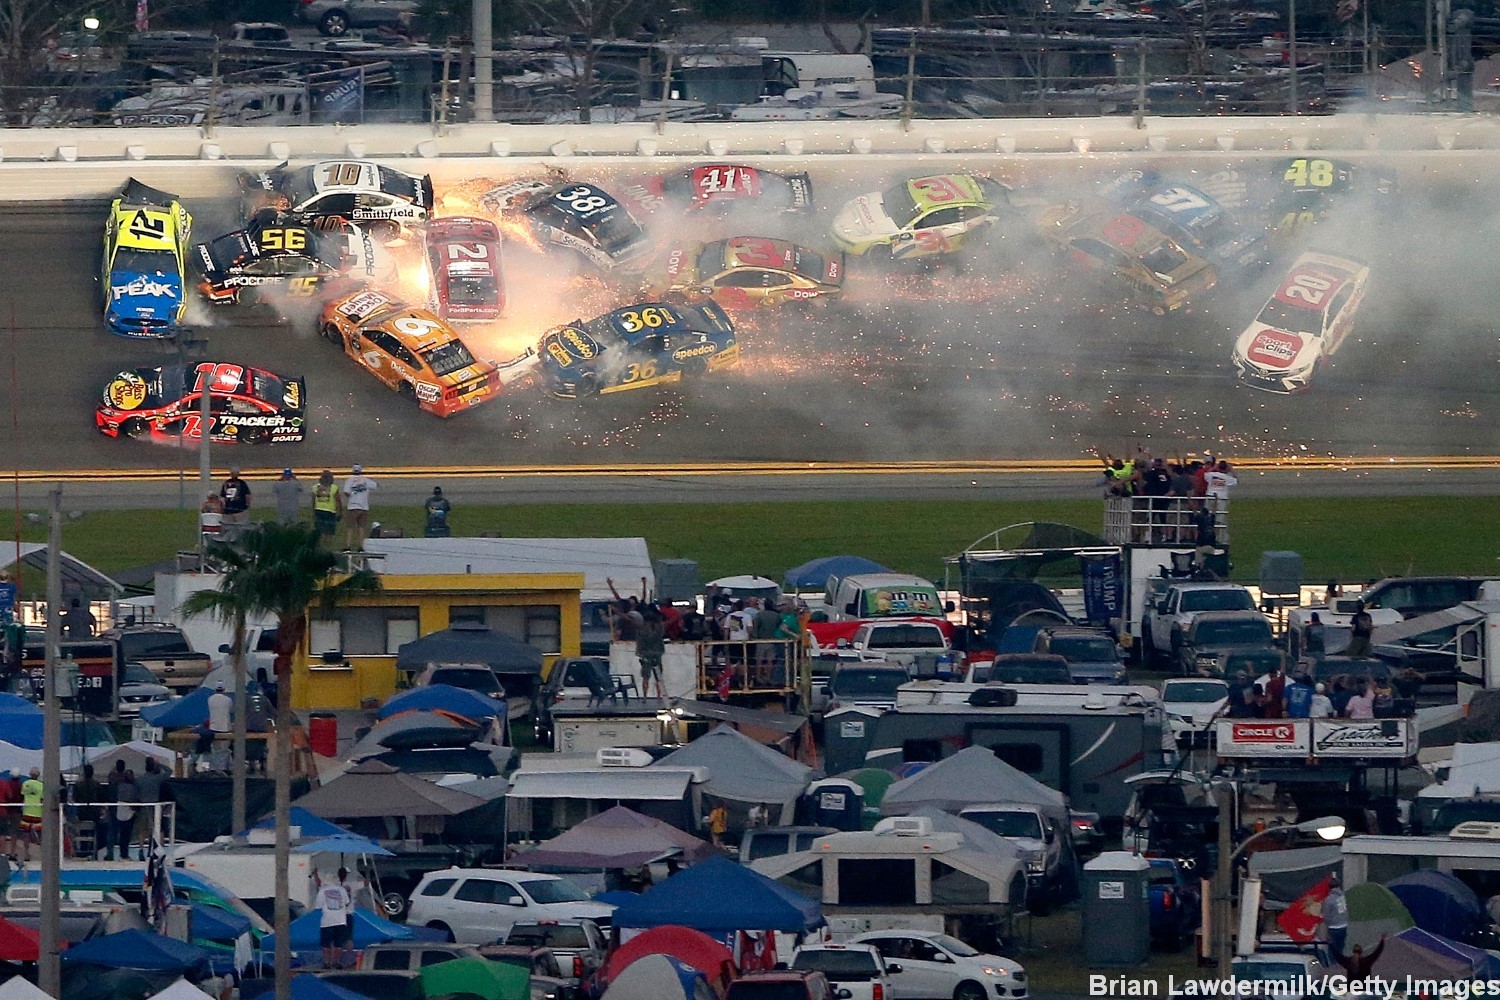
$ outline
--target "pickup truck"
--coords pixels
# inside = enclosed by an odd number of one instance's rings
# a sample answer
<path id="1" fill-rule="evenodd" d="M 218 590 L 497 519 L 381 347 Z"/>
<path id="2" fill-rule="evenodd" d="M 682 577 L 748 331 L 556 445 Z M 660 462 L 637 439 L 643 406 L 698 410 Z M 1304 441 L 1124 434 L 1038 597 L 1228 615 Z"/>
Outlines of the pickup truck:
<path id="1" fill-rule="evenodd" d="M 1179 952 L 1186 942 L 1192 939 L 1199 925 L 1201 913 L 1198 887 L 1185 874 L 1176 860 L 1164 858 L 1150 858 L 1149 862 L 1148 885 L 1151 936 L 1153 941 Z"/>
<path id="2" fill-rule="evenodd" d="M 774 970 L 748 973 L 729 984 L 723 1000 L 849 1000 L 854 995 L 846 988 L 833 988 L 822 972 L 807 970 Z"/>
<path id="3" fill-rule="evenodd" d="M 1141 630 L 1144 661 L 1149 665 L 1158 659 L 1178 660 L 1178 646 L 1196 614 L 1209 611 L 1256 611 L 1255 600 L 1245 587 L 1234 583 L 1181 581 L 1169 584 L 1157 602 L 1146 610 L 1142 622 Z"/>
<path id="4" fill-rule="evenodd" d="M 1076 884 L 1076 874 L 1068 871 L 1068 866 L 1075 864 L 1072 852 L 1067 850 L 1065 838 L 1071 838 L 1072 830 L 1060 828 L 1059 821 L 1049 817 L 1039 807 L 1022 803 L 998 803 L 965 807 L 959 817 L 971 821 L 1014 843 L 1025 859 L 1027 879 L 1027 904 L 1033 912 L 1041 915 L 1067 900 L 1069 887 Z"/>
<path id="5" fill-rule="evenodd" d="M 825 590 L 823 610 L 831 621 L 861 620 L 923 616 L 938 616 L 953 609 L 951 603 L 946 606 L 941 602 L 935 585 L 926 579 L 913 575 L 886 573 L 871 573 L 829 578 Z"/>
<path id="6" fill-rule="evenodd" d="M 356 969 L 362 971 L 418 971 L 427 966 L 454 959 L 469 957 L 483 957 L 475 946 L 431 941 L 404 941 L 366 946 L 360 953 Z"/>
<path id="7" fill-rule="evenodd" d="M 164 684 L 178 693 L 184 693 L 200 686 L 207 677 L 213 663 L 207 653 L 196 652 L 182 630 L 174 625 L 162 623 L 124 625 L 104 631 L 99 637 L 116 641 L 120 644 L 122 661 L 142 664 Z"/>
<path id="8" fill-rule="evenodd" d="M 1183 676 L 1223 677 L 1228 678 L 1242 672 L 1252 678 L 1280 664 L 1281 654 L 1276 650 L 1270 624 L 1262 613 L 1253 611 L 1204 612 L 1197 615 L 1184 631 L 1176 648 L 1178 669 Z"/>
<path id="9" fill-rule="evenodd" d="M 608 938 L 594 921 L 586 919 L 574 920 L 531 922 L 516 922 L 504 938 L 507 945 L 549 949 L 556 957 L 564 977 L 582 982 L 602 966 L 609 946 Z"/>

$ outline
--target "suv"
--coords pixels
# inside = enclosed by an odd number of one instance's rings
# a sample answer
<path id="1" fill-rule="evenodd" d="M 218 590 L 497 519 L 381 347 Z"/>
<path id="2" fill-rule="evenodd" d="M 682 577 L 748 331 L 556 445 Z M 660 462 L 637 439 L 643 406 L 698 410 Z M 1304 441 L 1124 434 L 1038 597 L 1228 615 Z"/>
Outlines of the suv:
<path id="1" fill-rule="evenodd" d="M 789 966 L 795 971 L 818 971 L 823 973 L 833 988 L 844 991 L 854 1000 L 893 1000 L 894 993 L 889 976 L 891 971 L 901 972 L 899 965 L 889 970 L 881 955 L 872 945 L 815 943 L 798 948 Z"/>
<path id="2" fill-rule="evenodd" d="M 484 666 L 450 665 L 435 664 L 427 667 L 416 677 L 414 687 L 442 685 L 473 691 L 501 702 L 506 701 L 506 692 L 498 677 L 492 669 Z"/>
<path id="3" fill-rule="evenodd" d="M 1105 683 L 1122 684 L 1127 682 L 1123 651 L 1105 630 L 1068 627 L 1040 628 L 1035 639 L 1034 652 L 1060 655 L 1067 661 L 1070 677 L 1074 683 Z"/>
<path id="4" fill-rule="evenodd" d="M 414 0 L 300 0 L 296 10 L 297 17 L 304 22 L 316 25 L 322 34 L 333 37 L 343 36 L 351 27 L 374 27 L 397 24 L 403 15 L 416 14 L 419 4 Z"/>
<path id="5" fill-rule="evenodd" d="M 557 957 L 563 976 L 582 981 L 601 967 L 608 949 L 607 937 L 592 919 L 562 921 L 516 922 L 505 937 L 505 944 L 550 950 Z"/>
<path id="6" fill-rule="evenodd" d="M 162 683 L 180 693 L 192 690 L 202 684 L 212 667 L 211 659 L 208 654 L 196 652 L 181 629 L 168 623 L 121 625 L 102 632 L 99 638 L 114 640 L 120 644 L 122 661 L 143 664 Z"/>
<path id="7" fill-rule="evenodd" d="M 409 970 L 418 971 L 422 968 L 455 959 L 469 957 L 482 957 L 478 949 L 470 945 L 448 944 L 426 941 L 406 941 L 369 945 L 362 950 L 356 969 L 363 971 L 398 971 Z"/>
<path id="8" fill-rule="evenodd" d="M 1182 635 L 1176 650 L 1178 668 L 1184 676 L 1224 677 L 1227 670 L 1242 671 L 1255 678 L 1265 669 L 1280 664 L 1281 654 L 1276 650 L 1270 623 L 1259 611 L 1222 611 L 1198 614 Z"/>
<path id="9" fill-rule="evenodd" d="M 827 709 L 828 713 L 845 706 L 858 706 L 883 710 L 893 708 L 896 702 L 898 688 L 910 681 L 910 674 L 906 666 L 875 662 L 840 662 L 836 668 L 827 687 L 829 698 Z"/>
<path id="10" fill-rule="evenodd" d="M 850 991 L 842 988 L 834 990 L 822 972 L 805 970 L 778 970 L 747 973 L 730 983 L 723 1000 L 835 1000 L 849 1000 L 853 995 Z"/>
<path id="11" fill-rule="evenodd" d="M 891 971 L 890 978 L 897 996 L 903 1000 L 979 1000 L 994 997 L 1003 1000 L 1018 1000 L 1027 996 L 1026 973 L 1017 962 L 995 955 L 983 954 L 954 937 L 940 932 L 915 930 L 885 930 L 856 935 L 850 943 L 872 944 L 892 969 L 891 962 L 900 966 L 901 972 Z"/>
<path id="12" fill-rule="evenodd" d="M 1209 611 L 1256 611 L 1255 599 L 1246 588 L 1238 584 L 1219 582 L 1173 582 L 1168 585 L 1158 601 L 1144 612 L 1141 627 L 1143 657 L 1148 665 L 1158 658 L 1170 656 L 1175 660 L 1183 637 L 1196 614 Z"/>
<path id="13" fill-rule="evenodd" d="M 1213 731 L 1210 722 L 1225 708 L 1229 693 L 1227 681 L 1217 678 L 1178 678 L 1164 680 L 1162 687 L 1162 708 L 1165 721 L 1177 746 L 1186 748 L 1190 743 L 1205 747 L 1212 741 Z"/>
<path id="14" fill-rule="evenodd" d="M 505 937 L 515 923 L 522 921 L 589 919 L 606 924 L 615 907 L 592 901 L 584 891 L 567 879 L 554 875 L 504 870 L 451 868 L 426 874 L 410 898 L 407 921 L 410 926 L 425 926 L 448 934 L 453 941 L 471 944 L 489 944 Z"/>
<path id="15" fill-rule="evenodd" d="M 1060 655 L 1029 653 L 1005 653 L 996 656 L 992 662 L 976 664 L 969 674 L 970 681 L 974 683 L 1001 684 L 1031 684 L 1070 685 L 1073 681 L 1067 660 Z"/>
<path id="16" fill-rule="evenodd" d="M 1027 901 L 1033 912 L 1043 913 L 1062 901 L 1069 882 L 1065 866 L 1071 862 L 1064 850 L 1064 836 L 1071 836 L 1071 831 L 1060 830 L 1056 821 L 1049 818 L 1036 806 L 1022 803 L 999 803 L 965 807 L 960 811 L 960 818 L 976 823 L 993 833 L 1014 842 L 1025 862 L 1028 882 Z"/>

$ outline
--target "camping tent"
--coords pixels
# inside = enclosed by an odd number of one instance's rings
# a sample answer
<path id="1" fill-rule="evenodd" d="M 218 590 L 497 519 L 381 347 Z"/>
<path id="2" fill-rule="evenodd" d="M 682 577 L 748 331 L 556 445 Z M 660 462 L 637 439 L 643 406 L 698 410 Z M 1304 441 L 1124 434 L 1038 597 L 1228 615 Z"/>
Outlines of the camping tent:
<path id="1" fill-rule="evenodd" d="M 87 762 L 93 764 L 97 774 L 103 776 L 114 768 L 116 760 L 124 760 L 128 769 L 140 774 L 145 770 L 145 764 L 148 759 L 153 759 L 171 774 L 174 770 L 178 754 L 169 748 L 143 741 L 132 741 L 106 749 L 86 753 Z"/>
<path id="2" fill-rule="evenodd" d="M 1263 903 L 1274 909 L 1283 909 L 1325 878 L 1342 870 L 1341 848 L 1337 845 L 1281 850 L 1259 850 L 1249 856 L 1248 873 L 1262 880 Z"/>
<path id="3" fill-rule="evenodd" d="M 791 823 L 796 801 L 806 788 L 812 775 L 812 769 L 748 738 L 724 723 L 701 737 L 657 761 L 654 766 L 677 769 L 703 767 L 708 769 L 709 777 L 703 788 L 705 793 L 723 799 L 747 803 L 781 806 L 782 816 L 772 816 L 772 823 Z"/>
<path id="4" fill-rule="evenodd" d="M 635 900 L 616 909 L 611 917 L 615 928 L 649 928 L 676 924 L 718 936 L 741 930 L 757 931 L 776 930 L 797 933 L 809 931 L 824 924 L 819 903 L 800 895 L 769 878 L 722 857 L 713 857 L 659 884 Z"/>
<path id="5" fill-rule="evenodd" d="M 1376 946 L 1382 934 L 1394 935 L 1401 931 L 1414 927 L 1414 920 L 1399 899 L 1385 886 L 1374 883 L 1363 883 L 1349 888 L 1345 893 L 1350 922 L 1346 940 L 1346 948 L 1351 949 L 1357 945 L 1369 950 Z"/>
<path id="6" fill-rule="evenodd" d="M 377 717 L 383 720 L 404 712 L 431 710 L 479 722 L 491 719 L 505 719 L 508 711 L 505 703 L 475 691 L 444 684 L 430 684 L 409 689 L 393 696 L 378 710 Z"/>
<path id="7" fill-rule="evenodd" d="M 680 856 L 693 864 L 715 853 L 712 846 L 659 820 L 642 815 L 622 806 L 616 806 L 576 824 L 570 829 L 512 860 L 516 864 L 530 868 L 602 869 L 631 868 L 671 856 Z"/>
<path id="8" fill-rule="evenodd" d="M 0 1000 L 53 1000 L 47 994 L 38 987 L 20 976 L 15 976 L 0 984 Z"/>
<path id="9" fill-rule="evenodd" d="M 141 719 L 153 726 L 163 729 L 172 729 L 194 727 L 204 724 L 208 718 L 207 701 L 214 691 L 200 686 L 187 695 L 158 705 L 147 706 L 140 711 Z"/>
<path id="10" fill-rule="evenodd" d="M 148 1000 L 206 1000 L 208 994 L 198 988 L 179 978 L 165 988 L 152 995 Z"/>
<path id="11" fill-rule="evenodd" d="M 536 648 L 497 630 L 475 623 L 459 622 L 447 629 L 434 632 L 399 646 L 397 656 L 397 669 L 403 671 L 420 671 L 430 664 L 478 664 L 488 666 L 498 674 L 540 676 L 543 664 L 542 653 Z"/>
<path id="12" fill-rule="evenodd" d="M 17 962 L 38 962 L 40 948 L 38 931 L 21 925 L 0 917 L 0 961 Z"/>
<path id="13" fill-rule="evenodd" d="M 289 811 L 289 827 L 299 830 L 299 838 L 340 836 L 351 833 L 347 829 L 313 814 L 301 806 L 293 805 Z M 275 830 L 275 817 L 272 813 L 256 823 L 249 829 L 260 830 Z"/>
<path id="14" fill-rule="evenodd" d="M 403 773 L 380 761 L 365 761 L 351 768 L 338 778 L 302 796 L 295 804 L 315 815 L 326 818 L 354 818 L 400 816 L 453 816 L 481 806 L 485 802 L 473 795 L 440 786 L 415 776 Z"/>
<path id="15" fill-rule="evenodd" d="M 208 973 L 208 955 L 200 948 L 148 931 L 132 929 L 91 939 L 80 943 L 61 953 L 63 964 L 96 966 L 104 968 L 167 972 L 201 975 Z"/>
<path id="16" fill-rule="evenodd" d="M 528 1000 L 530 993 L 530 976 L 528 970 L 508 963 L 493 962 L 479 957 L 463 957 L 423 967 L 420 975 L 423 995 L 430 998 L 463 995 L 466 999 L 477 996 L 481 1000 Z"/>
<path id="17" fill-rule="evenodd" d="M 393 923 L 367 910 L 354 909 L 353 914 L 353 947 L 358 950 L 373 944 L 420 939 L 428 936 L 417 932 L 426 930 Z M 291 947 L 295 953 L 319 950 L 321 910 L 309 909 L 290 924 Z M 262 938 L 260 946 L 263 952 L 273 952 L 275 947 L 275 933 Z"/>
<path id="18" fill-rule="evenodd" d="M 957 812 L 965 806 L 1004 802 L 1038 805 L 1067 822 L 1065 795 L 1041 783 L 1001 760 L 992 752 L 980 746 L 971 746 L 912 775 L 890 785 L 881 801 L 881 812 L 888 816 L 905 815 L 923 806 L 931 806 L 950 812 Z"/>
<path id="19" fill-rule="evenodd" d="M 700 932 L 686 927 L 667 925 L 642 932 L 609 953 L 601 978 L 605 983 L 616 979 L 634 963 L 651 955 L 658 954 L 667 955 L 705 974 L 709 979 L 722 987 L 735 973 L 734 955 L 728 947 Z"/>
<path id="20" fill-rule="evenodd" d="M 611 983 L 604 994 L 605 1000 L 714 1000 L 715 995 L 704 974 L 692 966 L 667 955 L 659 954 L 645 957 L 632 964 Z"/>
<path id="21" fill-rule="evenodd" d="M 1488 980 L 1500 978 L 1500 958 L 1487 951 L 1460 943 L 1412 926 L 1388 937 L 1373 970 L 1374 976 L 1406 983 L 1413 979 L 1468 980 Z"/>
<path id="22" fill-rule="evenodd" d="M 1484 912 L 1478 897 L 1470 887 L 1451 874 L 1429 869 L 1423 869 L 1398 878 L 1385 884 L 1407 909 L 1418 928 L 1443 937 L 1463 940 L 1479 928 Z"/>
<path id="23" fill-rule="evenodd" d="M 861 556 L 837 555 L 814 559 L 785 571 L 782 588 L 789 593 L 805 590 L 823 589 L 830 577 L 841 577 L 858 574 L 889 573 L 893 571 L 875 562 Z"/>

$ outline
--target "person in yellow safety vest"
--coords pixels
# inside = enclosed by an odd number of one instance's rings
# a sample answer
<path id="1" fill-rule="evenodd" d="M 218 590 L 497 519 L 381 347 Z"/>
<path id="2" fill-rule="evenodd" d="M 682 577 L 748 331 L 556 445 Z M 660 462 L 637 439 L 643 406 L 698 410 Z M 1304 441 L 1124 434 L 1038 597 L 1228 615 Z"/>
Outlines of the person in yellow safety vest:
<path id="1" fill-rule="evenodd" d="M 312 492 L 314 513 L 314 523 L 320 539 L 331 540 L 342 514 L 342 494 L 336 485 L 332 471 L 325 468 Z"/>
<path id="2" fill-rule="evenodd" d="M 21 838 L 26 861 L 30 861 L 30 849 L 33 842 L 39 845 L 43 819 L 44 784 L 40 779 L 40 768 L 33 767 L 30 771 L 30 777 L 21 785 L 22 805 L 22 812 L 20 824 Z"/>

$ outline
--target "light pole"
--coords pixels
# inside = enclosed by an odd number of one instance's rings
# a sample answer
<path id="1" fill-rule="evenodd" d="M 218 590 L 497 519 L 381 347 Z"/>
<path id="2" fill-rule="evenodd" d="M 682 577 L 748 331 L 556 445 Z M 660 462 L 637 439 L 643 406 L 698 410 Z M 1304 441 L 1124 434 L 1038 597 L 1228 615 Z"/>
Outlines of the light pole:
<path id="1" fill-rule="evenodd" d="M 1297 16 L 1297 9 L 1296 0 L 1289 0 L 1288 36 L 1289 50 L 1289 113 L 1296 116 L 1299 111 L 1298 88 Z"/>
<path id="2" fill-rule="evenodd" d="M 1234 865 L 1249 846 L 1262 837 L 1278 833 L 1293 832 L 1316 834 L 1323 840 L 1331 842 L 1341 839 L 1347 830 L 1345 820 L 1335 816 L 1325 816 L 1294 824 L 1272 827 L 1254 834 L 1245 840 L 1230 854 L 1225 850 L 1231 839 L 1225 814 L 1229 812 L 1229 800 L 1224 791 L 1233 791 L 1233 786 L 1224 784 L 1217 786 L 1220 799 L 1219 861 L 1214 882 L 1214 941 L 1218 978 L 1228 980 L 1232 971 L 1232 950 L 1230 943 L 1232 922 L 1232 876 Z"/>

